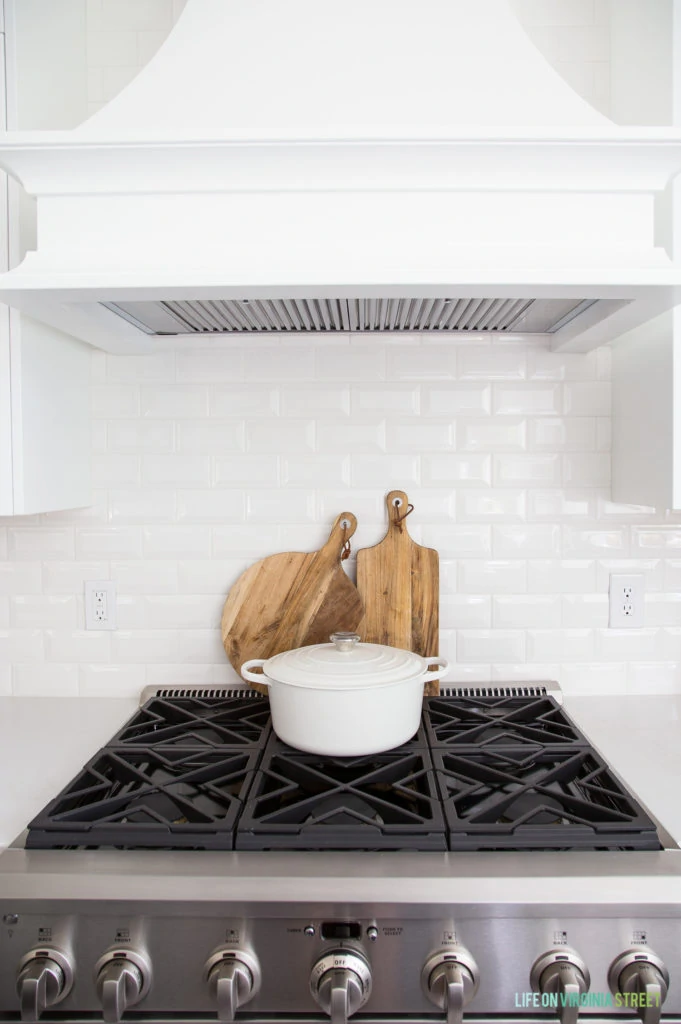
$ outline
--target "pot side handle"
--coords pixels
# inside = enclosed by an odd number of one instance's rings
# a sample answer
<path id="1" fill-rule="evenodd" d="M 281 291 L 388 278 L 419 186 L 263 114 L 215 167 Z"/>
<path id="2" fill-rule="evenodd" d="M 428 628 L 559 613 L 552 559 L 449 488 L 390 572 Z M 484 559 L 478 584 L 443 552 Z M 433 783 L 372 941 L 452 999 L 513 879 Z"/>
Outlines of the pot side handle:
<path id="1" fill-rule="evenodd" d="M 242 664 L 240 671 L 241 675 L 245 680 L 267 686 L 270 686 L 270 681 L 263 672 L 254 672 L 250 670 L 253 668 L 263 668 L 266 659 L 251 659 Z"/>
<path id="2" fill-rule="evenodd" d="M 423 682 L 426 683 L 430 681 L 441 679 L 447 672 L 449 668 L 449 664 L 445 659 L 437 657 L 427 659 L 428 666 L 439 666 L 435 668 L 431 668 L 423 675 Z"/>

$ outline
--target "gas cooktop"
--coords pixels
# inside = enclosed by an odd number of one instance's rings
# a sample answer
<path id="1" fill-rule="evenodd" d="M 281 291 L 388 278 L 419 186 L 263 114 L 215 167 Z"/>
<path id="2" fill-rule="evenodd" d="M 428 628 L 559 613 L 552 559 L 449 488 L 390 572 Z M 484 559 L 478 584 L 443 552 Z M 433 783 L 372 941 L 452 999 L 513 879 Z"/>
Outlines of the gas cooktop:
<path id="1" fill-rule="evenodd" d="M 397 749 L 371 756 L 340 758 L 304 753 L 284 745 L 272 731 L 268 700 L 251 690 L 234 690 L 219 696 L 160 696 L 151 698 L 29 825 L 26 848 L 84 848 L 234 850 L 478 851 L 565 850 L 661 850 L 655 824 L 551 696 L 442 696 L 425 699 L 421 726 L 411 741 Z"/>

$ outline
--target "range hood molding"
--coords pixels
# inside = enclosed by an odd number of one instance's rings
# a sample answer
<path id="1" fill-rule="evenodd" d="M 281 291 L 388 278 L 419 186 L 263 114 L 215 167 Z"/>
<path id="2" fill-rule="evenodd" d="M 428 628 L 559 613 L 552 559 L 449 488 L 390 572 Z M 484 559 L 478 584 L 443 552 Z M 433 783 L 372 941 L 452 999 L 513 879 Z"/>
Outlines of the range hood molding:
<path id="1" fill-rule="evenodd" d="M 532 45 L 504 0 L 345 0 L 343 19 L 336 20 L 331 0 L 189 0 L 175 28 L 154 59 L 118 97 L 73 132 L 6 133 L 0 137 L 0 164 L 37 198 L 38 248 L 0 279 L 0 298 L 108 351 L 145 350 L 153 342 L 102 304 L 147 301 L 265 298 L 575 298 L 585 310 L 553 335 L 553 346 L 585 350 L 612 339 L 681 301 L 681 269 L 669 249 L 672 181 L 681 168 L 681 132 L 674 128 L 617 128 L 572 92 Z M 429 47 L 413 47 L 413 24 L 429 24 Z M 246 30 L 253 21 L 273 27 L 266 37 Z M 414 61 L 405 80 L 403 53 L 408 44 Z M 237 35 L 244 47 L 225 47 Z M 358 62 L 347 65 L 353 45 Z"/>

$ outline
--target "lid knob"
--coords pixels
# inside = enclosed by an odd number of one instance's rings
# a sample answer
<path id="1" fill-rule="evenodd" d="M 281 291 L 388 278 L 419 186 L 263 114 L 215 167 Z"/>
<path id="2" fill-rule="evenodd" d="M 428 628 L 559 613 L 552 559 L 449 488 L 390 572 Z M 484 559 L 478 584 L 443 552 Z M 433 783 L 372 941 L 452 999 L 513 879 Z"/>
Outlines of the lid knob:
<path id="1" fill-rule="evenodd" d="M 359 634 L 348 632 L 335 632 L 329 637 L 337 650 L 347 652 L 352 650 L 360 640 Z"/>

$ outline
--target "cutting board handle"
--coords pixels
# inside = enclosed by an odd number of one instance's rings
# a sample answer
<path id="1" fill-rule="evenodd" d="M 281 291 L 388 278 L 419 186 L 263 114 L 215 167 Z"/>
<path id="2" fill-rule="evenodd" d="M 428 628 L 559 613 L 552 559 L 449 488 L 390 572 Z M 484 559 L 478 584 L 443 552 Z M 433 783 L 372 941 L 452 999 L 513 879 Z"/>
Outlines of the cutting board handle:
<path id="1" fill-rule="evenodd" d="M 330 532 L 328 540 L 320 550 L 320 557 L 336 562 L 340 559 L 346 545 L 357 529 L 357 520 L 354 514 L 350 512 L 343 512 L 336 518 Z"/>
<path id="2" fill-rule="evenodd" d="M 386 504 L 388 516 L 389 530 L 398 529 L 401 533 L 404 528 L 404 520 L 414 506 L 410 506 L 406 492 L 399 490 L 391 490 L 386 497 Z"/>

